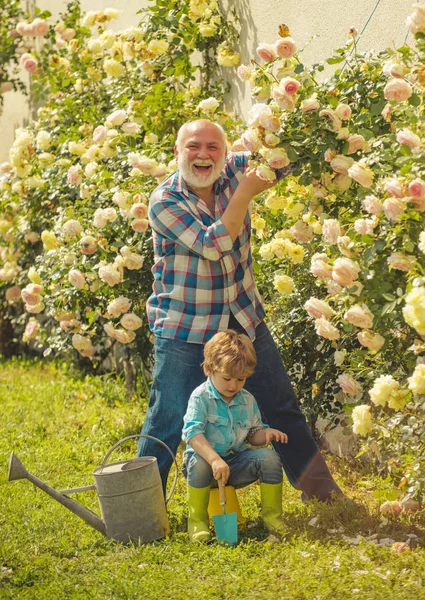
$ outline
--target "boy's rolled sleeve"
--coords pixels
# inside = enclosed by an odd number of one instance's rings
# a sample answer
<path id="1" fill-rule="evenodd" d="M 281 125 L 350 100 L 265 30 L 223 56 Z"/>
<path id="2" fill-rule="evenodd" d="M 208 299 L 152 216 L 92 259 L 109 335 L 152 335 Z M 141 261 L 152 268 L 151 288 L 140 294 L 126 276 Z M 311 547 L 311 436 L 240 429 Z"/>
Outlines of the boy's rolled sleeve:
<path id="1" fill-rule="evenodd" d="M 197 396 L 191 396 L 186 413 L 184 417 L 184 422 L 182 434 L 183 440 L 187 443 L 189 443 L 190 439 L 199 434 L 204 434 L 207 420 L 207 410 L 204 402 L 202 398 Z"/>

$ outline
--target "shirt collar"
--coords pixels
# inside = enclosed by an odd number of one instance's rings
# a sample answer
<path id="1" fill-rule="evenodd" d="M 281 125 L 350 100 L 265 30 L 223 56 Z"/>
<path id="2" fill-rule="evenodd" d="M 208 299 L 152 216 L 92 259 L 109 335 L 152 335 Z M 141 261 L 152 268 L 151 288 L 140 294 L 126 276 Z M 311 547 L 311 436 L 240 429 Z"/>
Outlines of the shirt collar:
<path id="1" fill-rule="evenodd" d="M 207 390 L 211 396 L 217 400 L 221 400 L 227 404 L 227 405 L 231 405 L 246 404 L 247 402 L 242 389 L 237 393 L 230 403 L 225 400 L 216 389 L 211 380 L 209 376 L 206 383 Z"/>

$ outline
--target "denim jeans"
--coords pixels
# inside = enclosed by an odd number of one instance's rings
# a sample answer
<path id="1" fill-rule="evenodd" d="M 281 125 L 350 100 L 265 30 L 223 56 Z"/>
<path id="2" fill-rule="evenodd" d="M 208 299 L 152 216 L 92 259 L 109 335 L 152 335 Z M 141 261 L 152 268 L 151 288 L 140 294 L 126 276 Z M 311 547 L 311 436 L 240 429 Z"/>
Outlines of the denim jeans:
<path id="1" fill-rule="evenodd" d="M 264 321 L 257 326 L 254 344 L 257 355 L 257 364 L 254 374 L 247 379 L 245 388 L 252 393 L 258 403 L 264 422 L 288 434 L 288 444 L 272 442 L 291 485 L 303 491 L 303 498 L 317 497 L 321 501 L 329 500 L 333 493 L 341 493 L 330 472 L 313 438 L 304 416 L 299 407 L 296 396 L 284 367 L 278 350 Z M 203 361 L 203 346 L 156 337 L 154 345 L 155 357 L 152 385 L 148 410 L 141 432 L 159 438 L 175 453 L 180 443 L 184 416 L 190 395 L 206 378 L 200 365 Z M 172 462 L 169 453 L 155 442 L 140 438 L 137 456 L 152 455 L 157 457 L 164 488 Z M 231 316 L 228 328 L 243 332 L 242 326 Z"/>
<path id="2" fill-rule="evenodd" d="M 281 483 L 283 478 L 282 473 L 282 467 L 277 453 L 273 450 L 269 448 L 247 448 L 239 452 L 236 452 L 223 458 L 230 468 L 230 475 L 227 485 L 231 485 L 237 488 L 244 487 L 258 480 L 262 483 L 273 484 Z M 217 481 L 213 478 L 212 469 L 208 462 L 196 453 L 194 452 L 185 456 L 182 470 L 187 479 L 188 486 L 198 488 L 202 488 L 208 486 L 217 487 Z"/>

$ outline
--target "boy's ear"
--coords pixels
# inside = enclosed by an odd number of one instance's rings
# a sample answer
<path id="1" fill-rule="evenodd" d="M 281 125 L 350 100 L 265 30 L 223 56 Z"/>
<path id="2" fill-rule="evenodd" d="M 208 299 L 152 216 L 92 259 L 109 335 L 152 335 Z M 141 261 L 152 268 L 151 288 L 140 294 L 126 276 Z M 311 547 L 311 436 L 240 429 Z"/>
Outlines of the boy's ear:
<path id="1" fill-rule="evenodd" d="M 208 377 L 209 377 L 211 373 L 207 368 L 203 367 L 204 374 Z"/>

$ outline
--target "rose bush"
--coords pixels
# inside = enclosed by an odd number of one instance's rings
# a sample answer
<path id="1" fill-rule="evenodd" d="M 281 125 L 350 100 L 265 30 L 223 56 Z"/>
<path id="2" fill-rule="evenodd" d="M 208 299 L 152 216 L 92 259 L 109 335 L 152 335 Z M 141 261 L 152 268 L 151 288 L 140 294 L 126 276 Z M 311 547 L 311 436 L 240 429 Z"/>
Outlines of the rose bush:
<path id="1" fill-rule="evenodd" d="M 35 123 L 17 133 L 8 162 L 1 166 L 0 234 L 0 291 L 5 315 L 19 334 L 19 326 L 26 339 L 38 337 L 46 347 L 45 353 L 63 351 L 69 343 L 95 367 L 108 355 L 113 344 L 132 344 L 127 353 L 136 360 L 149 361 L 152 345 L 143 307 L 151 291 L 151 244 L 147 216 L 147 200 L 152 189 L 175 169 L 173 146 L 177 130 L 186 120 L 214 114 L 224 125 L 229 118 L 219 106 L 227 85 L 214 74 L 219 64 L 225 67 L 237 64 L 240 57 L 230 46 L 235 34 L 231 24 L 223 16 L 215 0 L 189 2 L 157 0 L 143 15 L 141 26 L 114 33 L 108 26 L 120 14 L 112 9 L 81 14 L 79 2 L 71 2 L 58 22 L 39 21 L 21 22 L 19 30 L 23 36 L 44 35 L 44 44 L 39 52 L 26 53 L 24 67 L 32 73 L 36 99 L 45 100 Z M 34 319 L 38 314 L 42 328 L 25 332 L 28 319 Z M 204 61 L 192 58 L 195 52 L 201 52 Z M 10 291 L 21 288 L 21 298 Z"/>
<path id="2" fill-rule="evenodd" d="M 353 37 L 326 62 L 338 66 L 330 79 L 320 80 L 323 63 L 305 68 L 296 52 L 283 55 L 277 51 L 285 40 L 292 47 L 296 46 L 288 31 L 281 32 L 285 37 L 272 44 L 260 44 L 252 67 L 240 66 L 238 76 L 249 84 L 257 101 L 249 115 L 248 128 L 234 146 L 251 152 L 259 177 L 273 180 L 276 156 L 286 156 L 292 165 L 292 174 L 254 205 L 253 223 L 257 277 L 268 306 L 270 324 L 305 410 L 313 423 L 318 414 L 329 414 L 363 439 L 363 451 L 369 450 L 382 470 L 390 473 L 407 496 L 423 495 L 425 483 L 425 410 L 423 381 L 425 358 L 425 138 L 423 126 L 423 97 L 425 81 L 425 26 L 417 16 L 425 7 L 418 5 L 414 10 L 410 26 L 415 36 L 416 48 L 405 45 L 394 51 L 360 54 Z M 288 250 L 295 244 L 299 261 Z"/>

